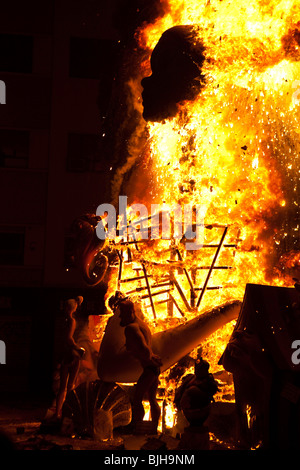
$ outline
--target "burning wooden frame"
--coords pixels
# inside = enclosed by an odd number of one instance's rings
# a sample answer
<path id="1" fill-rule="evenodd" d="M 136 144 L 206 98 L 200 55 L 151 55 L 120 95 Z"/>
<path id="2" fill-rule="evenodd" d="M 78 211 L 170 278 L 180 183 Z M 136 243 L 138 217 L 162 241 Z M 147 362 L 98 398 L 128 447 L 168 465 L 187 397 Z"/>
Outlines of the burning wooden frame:
<path id="1" fill-rule="evenodd" d="M 193 269 L 189 270 L 179 247 L 171 239 L 165 251 L 168 255 L 166 260 L 146 260 L 143 256 L 143 243 L 146 251 L 148 241 L 143 240 L 129 239 L 116 243 L 118 258 L 115 288 L 122 291 L 126 295 L 134 297 L 143 302 L 149 300 L 143 306 L 144 310 L 150 309 L 153 323 L 156 324 L 160 319 L 157 313 L 158 306 L 166 304 L 168 316 L 171 320 L 176 308 L 184 323 L 176 326 L 159 331 L 153 331 L 153 350 L 161 357 L 163 362 L 162 371 L 165 371 L 186 355 L 193 351 L 204 340 L 211 334 L 226 324 L 237 318 L 241 304 L 239 300 L 224 302 L 216 308 L 216 304 L 200 314 L 200 305 L 206 292 L 222 289 L 221 285 L 209 286 L 210 281 L 213 270 L 230 270 L 233 266 L 217 265 L 217 261 L 222 249 L 231 248 L 237 249 L 237 244 L 224 244 L 229 226 L 208 225 L 204 227 L 210 230 L 214 228 L 222 229 L 220 240 L 216 243 L 203 244 L 203 250 L 209 248 L 214 250 L 213 259 L 209 265 L 198 266 Z M 115 313 L 109 320 L 100 348 L 98 366 L 98 376 L 104 380 L 126 383 L 136 381 L 142 372 L 140 364 L 126 352 L 124 330 L 120 325 L 119 315 Z M 203 285 L 198 288 L 196 276 L 198 270 L 207 271 Z M 151 271 L 152 267 L 159 271 L 158 280 Z M 182 283 L 181 276 L 187 286 Z"/>
<path id="2" fill-rule="evenodd" d="M 216 265 L 221 249 L 237 249 L 237 243 L 224 243 L 228 232 L 228 225 L 206 224 L 204 228 L 210 230 L 217 228 L 222 230 L 221 236 L 217 243 L 202 244 L 201 250 L 209 248 L 216 250 L 210 265 L 198 266 L 189 271 L 182 254 L 178 246 L 174 246 L 173 240 L 170 241 L 169 248 L 169 259 L 165 262 L 160 262 L 155 260 L 147 261 L 143 260 L 143 244 L 147 243 L 147 240 L 138 240 L 135 233 L 129 235 L 127 240 L 119 242 L 119 247 L 117 251 L 119 263 L 118 271 L 117 290 L 123 289 L 126 295 L 131 295 L 136 294 L 142 300 L 149 299 L 149 304 L 144 305 L 147 309 L 150 308 L 154 319 L 157 319 L 156 305 L 164 303 L 168 303 L 168 314 L 172 317 L 173 307 L 175 307 L 181 316 L 185 316 L 184 310 L 189 312 L 198 311 L 204 296 L 207 291 L 211 291 L 224 288 L 222 285 L 209 286 L 209 282 L 214 270 L 231 270 L 232 266 Z M 140 261 L 137 262 L 138 267 L 131 267 L 135 274 L 130 276 L 124 274 L 124 262 L 133 264 L 132 248 L 134 248 L 140 255 Z M 148 267 L 157 267 L 158 269 L 167 270 L 167 274 L 158 282 L 151 282 L 152 275 L 148 271 Z M 196 280 L 198 270 L 206 270 L 207 272 L 203 285 L 199 287 Z M 182 270 L 182 272 L 188 284 L 189 290 L 189 294 L 182 285 L 179 278 L 175 273 Z M 174 290 L 178 293 L 183 306 L 181 307 L 173 294 Z M 150 227 L 140 229 L 149 231 L 151 227 L 151 216 L 146 219 L 150 222 Z M 126 284 L 138 284 L 126 291 Z M 127 261 L 125 261 L 124 250 L 127 255 Z M 162 288 L 164 290 L 156 290 Z"/>

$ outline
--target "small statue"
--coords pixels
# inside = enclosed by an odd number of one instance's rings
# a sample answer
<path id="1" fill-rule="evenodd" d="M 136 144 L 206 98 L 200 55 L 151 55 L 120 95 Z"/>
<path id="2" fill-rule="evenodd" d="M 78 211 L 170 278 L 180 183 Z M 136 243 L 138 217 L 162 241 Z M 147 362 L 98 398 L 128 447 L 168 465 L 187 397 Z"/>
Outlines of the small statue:
<path id="1" fill-rule="evenodd" d="M 62 408 L 65 398 L 67 392 L 72 390 L 74 387 L 80 364 L 80 359 L 84 356 L 85 350 L 84 348 L 78 346 L 75 342 L 73 337 L 76 326 L 76 322 L 74 318 L 74 315 L 78 307 L 82 302 L 82 298 L 78 296 L 77 300 L 73 299 L 69 299 L 66 303 L 66 319 L 63 343 L 63 349 L 60 370 L 60 381 L 59 390 L 56 399 L 56 418 L 61 419 Z"/>
<path id="2" fill-rule="evenodd" d="M 218 390 L 218 386 L 213 376 L 209 371 L 209 363 L 201 358 L 195 362 L 195 374 L 190 374 L 184 377 L 180 386 L 176 391 L 174 401 L 178 410 L 182 411 L 184 415 L 191 425 L 201 427 L 207 419 L 209 415 L 211 407 L 211 403 L 215 400 L 213 397 Z"/>
<path id="3" fill-rule="evenodd" d="M 156 432 L 161 412 L 156 397 L 159 380 L 161 361 L 160 357 L 153 353 L 151 345 L 151 333 L 147 324 L 136 314 L 134 304 L 130 299 L 124 299 L 119 302 L 117 307 L 120 313 L 120 325 L 125 328 L 126 350 L 136 358 L 141 364 L 143 371 L 137 382 L 134 396 L 132 404 L 132 419 L 131 426 L 134 433 L 137 424 L 142 423 L 145 413 L 142 400 L 147 396 L 150 404 L 151 415 L 151 419 L 153 426 L 153 431 Z"/>
<path id="4" fill-rule="evenodd" d="M 83 299 L 80 295 L 74 299 L 78 302 L 78 307 L 74 315 L 74 318 L 76 322 L 76 327 L 73 336 L 75 343 L 80 347 L 84 348 L 85 352 L 84 356 L 80 362 L 80 366 L 75 385 L 76 388 L 81 383 L 87 381 L 92 381 L 98 379 L 97 371 L 98 349 L 95 342 L 93 341 L 92 332 L 90 327 L 89 316 L 90 312 L 86 309 L 81 307 Z"/>

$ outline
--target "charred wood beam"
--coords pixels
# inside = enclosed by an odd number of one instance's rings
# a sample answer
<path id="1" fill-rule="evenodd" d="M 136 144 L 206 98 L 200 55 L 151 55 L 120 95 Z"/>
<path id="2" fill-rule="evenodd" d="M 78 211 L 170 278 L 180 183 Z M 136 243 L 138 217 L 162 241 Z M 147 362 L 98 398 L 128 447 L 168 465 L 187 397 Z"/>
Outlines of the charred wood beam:
<path id="1" fill-rule="evenodd" d="M 188 272 L 186 268 L 184 266 L 183 270 L 190 286 L 191 292 L 193 297 L 196 298 L 197 296 L 194 290 L 194 286 L 191 280 Z M 176 251 L 179 259 L 182 263 L 183 261 L 183 260 L 180 252 L 178 249 Z"/>
<path id="2" fill-rule="evenodd" d="M 221 289 L 224 287 L 222 286 L 212 286 L 210 287 L 206 287 L 206 290 L 216 290 Z M 203 289 L 203 287 L 199 287 L 201 288 L 195 288 L 196 291 L 202 291 Z"/>
<path id="3" fill-rule="evenodd" d="M 197 308 L 198 308 L 202 300 L 202 299 L 207 287 L 212 271 L 217 259 L 225 239 L 228 229 L 228 227 L 225 227 L 224 231 L 221 238 L 219 245 L 214 257 L 210 268 L 208 273 L 203 287 L 200 295 L 197 301 Z"/>
<path id="4" fill-rule="evenodd" d="M 144 263 L 142 263 L 142 267 L 144 275 L 146 282 L 147 287 L 150 300 L 152 310 L 154 318 L 155 320 L 156 318 L 156 313 L 152 296 L 148 276 Z"/>
<path id="5" fill-rule="evenodd" d="M 121 254 L 119 250 L 117 250 L 117 252 L 119 259 L 119 263 L 118 280 L 118 291 L 120 287 L 120 285 L 122 274 L 123 258 L 122 252 Z"/>
<path id="6" fill-rule="evenodd" d="M 182 299 L 185 306 L 188 311 L 192 311 L 193 309 L 187 300 L 185 295 L 178 282 L 174 276 L 172 278 L 172 283 L 173 281 L 174 285 L 177 289 Z"/>
<path id="7" fill-rule="evenodd" d="M 175 306 L 183 318 L 185 316 L 184 312 L 181 309 L 178 304 L 176 300 L 170 292 L 169 296 Z"/>
<path id="8" fill-rule="evenodd" d="M 127 241 L 123 241 L 118 244 L 122 245 L 126 245 L 124 246 L 128 245 L 133 244 L 135 245 L 140 243 L 144 243 L 148 241 L 149 240 L 144 239 L 146 240 L 135 240 Z"/>
<path id="9" fill-rule="evenodd" d="M 204 244 L 203 243 L 202 248 L 217 248 L 220 246 L 217 244 Z M 224 244 L 223 247 L 226 248 L 235 248 L 238 246 L 235 244 Z"/>
<path id="10" fill-rule="evenodd" d="M 219 269 L 233 269 L 233 267 L 231 266 L 214 266 L 213 268 L 214 270 Z M 197 267 L 194 269 L 199 270 L 206 270 L 210 269 L 210 266 L 200 266 L 202 267 Z"/>

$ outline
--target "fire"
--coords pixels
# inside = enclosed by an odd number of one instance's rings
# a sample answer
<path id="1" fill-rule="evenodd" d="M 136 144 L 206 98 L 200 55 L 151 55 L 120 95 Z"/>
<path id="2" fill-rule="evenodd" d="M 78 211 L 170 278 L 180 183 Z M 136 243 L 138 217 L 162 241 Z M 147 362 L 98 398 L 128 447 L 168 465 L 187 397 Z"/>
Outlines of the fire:
<path id="1" fill-rule="evenodd" d="M 151 190 L 138 199 L 131 191 L 131 200 L 149 205 L 153 203 L 170 207 L 174 204 L 201 204 L 205 215 L 204 248 L 190 252 L 186 251 L 183 244 L 174 244 L 169 240 L 153 240 L 140 244 L 122 245 L 122 240 L 113 240 L 122 257 L 122 276 L 117 284 L 119 268 L 115 268 L 113 289 L 118 288 L 136 297 L 153 331 L 158 331 L 190 318 L 227 300 L 242 299 L 247 282 L 291 286 L 291 278 L 285 279 L 276 267 L 279 246 L 286 235 L 282 223 L 286 212 L 297 203 L 299 145 L 299 107 L 295 98 L 295 83 L 300 77 L 300 6 L 297 1 L 253 0 L 232 2 L 225 0 L 198 1 L 170 0 L 165 4 L 165 14 L 153 23 L 144 25 L 136 32 L 140 47 L 149 56 L 142 62 L 139 80 L 150 72 L 149 61 L 152 51 L 164 31 L 175 25 L 194 25 L 196 34 L 204 43 L 206 59 L 203 66 L 205 86 L 194 101 L 182 102 L 175 118 L 159 122 L 146 123 L 148 156 L 137 177 L 145 178 L 145 173 L 151 184 Z M 173 285 L 171 291 L 175 301 L 170 309 L 169 292 L 163 293 L 157 299 L 154 315 L 143 277 L 141 259 L 146 269 L 152 285 L 164 285 L 167 292 L 171 272 L 174 267 L 178 281 L 191 308 L 187 309 L 182 297 Z M 217 362 L 234 327 L 230 324 L 210 337 L 202 347 L 214 371 L 219 370 Z M 227 232 L 200 306 L 196 304 L 225 227 Z M 133 101 L 140 104 L 139 96 L 141 89 L 130 80 Z M 138 125 L 130 143 L 131 149 L 139 139 L 141 129 Z M 192 294 L 196 294 L 194 305 L 189 301 Z M 131 283 L 122 281 L 136 277 Z M 190 280 L 197 291 L 193 292 Z"/>
<path id="2" fill-rule="evenodd" d="M 296 1 L 282 2 L 269 1 L 231 2 L 227 1 L 189 2 L 169 0 L 165 15 L 154 23 L 140 29 L 138 33 L 140 45 L 149 51 L 149 56 L 164 30 L 176 25 L 192 24 L 205 46 L 206 59 L 203 69 L 207 84 L 195 101 L 183 103 L 180 111 L 174 119 L 160 123 L 148 123 L 153 188 L 151 199 L 157 202 L 203 204 L 208 222 L 229 225 L 233 241 L 238 233 L 241 243 L 235 255 L 235 276 L 230 271 L 230 283 L 236 286 L 231 294 L 241 293 L 246 282 L 266 283 L 270 281 L 270 253 L 273 249 L 274 230 L 280 222 L 280 217 L 291 198 L 280 167 L 298 159 L 299 143 L 298 135 L 299 111 L 292 98 L 294 82 L 300 77 L 300 6 Z M 271 278 L 273 283 L 281 282 L 275 278 Z M 201 251 L 199 258 L 204 259 Z"/>

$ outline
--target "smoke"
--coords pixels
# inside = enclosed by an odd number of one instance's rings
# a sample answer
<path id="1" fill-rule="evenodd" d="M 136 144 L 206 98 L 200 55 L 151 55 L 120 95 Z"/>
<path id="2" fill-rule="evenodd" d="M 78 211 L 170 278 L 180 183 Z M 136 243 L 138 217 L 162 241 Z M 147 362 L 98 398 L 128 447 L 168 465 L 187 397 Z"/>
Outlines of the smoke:
<path id="1" fill-rule="evenodd" d="M 147 132 L 146 123 L 142 117 L 141 93 L 142 89 L 141 82 L 145 72 L 142 71 L 149 59 L 149 51 L 139 46 L 139 31 L 148 25 L 154 23 L 159 18 L 164 16 L 168 8 L 168 2 L 164 0 L 117 0 L 114 23 L 121 36 L 121 43 L 123 50 L 118 72 L 115 77 L 112 104 L 110 111 L 110 144 L 112 155 L 111 159 L 113 174 L 110 193 L 111 203 L 117 207 L 118 195 L 132 196 L 142 192 L 147 180 L 143 178 L 143 172 L 138 172 L 138 178 L 131 176 L 136 167 L 145 165 L 144 157 L 146 158 L 145 148 L 147 140 Z"/>
<path id="2" fill-rule="evenodd" d="M 132 189 L 126 185 L 126 179 L 129 176 L 130 172 L 138 162 L 141 163 L 142 155 L 145 147 L 146 137 L 146 124 L 142 117 L 142 107 L 139 99 L 140 93 L 140 86 L 137 79 L 130 78 L 127 84 L 127 101 L 128 115 L 127 120 L 131 116 L 135 116 L 133 119 L 135 120 L 136 124 L 134 131 L 128 140 L 126 149 L 127 157 L 125 162 L 116 169 L 112 183 L 111 195 L 112 199 L 112 204 L 116 205 L 119 195 L 128 195 L 133 193 Z"/>

